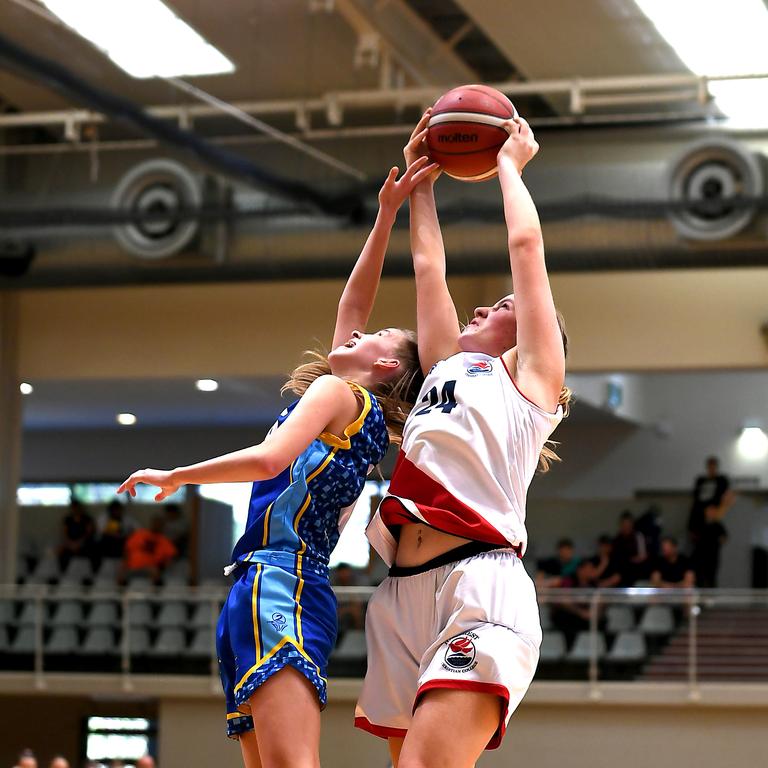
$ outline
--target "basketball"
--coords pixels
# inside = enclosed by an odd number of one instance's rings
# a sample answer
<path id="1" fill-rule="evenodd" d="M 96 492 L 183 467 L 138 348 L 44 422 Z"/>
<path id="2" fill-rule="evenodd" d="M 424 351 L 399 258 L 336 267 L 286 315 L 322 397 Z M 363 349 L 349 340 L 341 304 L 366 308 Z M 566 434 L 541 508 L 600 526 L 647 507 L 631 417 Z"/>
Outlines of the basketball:
<path id="1" fill-rule="evenodd" d="M 503 126 L 504 121 L 517 117 L 517 112 L 511 101 L 502 93 L 490 87 L 481 85 L 465 85 L 453 89 L 444 94 L 434 105 L 428 124 L 427 143 L 431 157 L 450 176 L 459 180 L 477 182 L 494 177 L 497 172 L 497 153 L 509 135 Z"/>

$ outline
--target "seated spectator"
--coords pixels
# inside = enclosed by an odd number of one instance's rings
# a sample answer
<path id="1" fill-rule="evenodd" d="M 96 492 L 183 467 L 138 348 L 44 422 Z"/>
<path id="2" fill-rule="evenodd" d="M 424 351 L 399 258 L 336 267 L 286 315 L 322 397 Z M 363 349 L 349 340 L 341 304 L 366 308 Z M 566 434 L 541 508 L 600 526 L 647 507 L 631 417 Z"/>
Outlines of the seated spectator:
<path id="1" fill-rule="evenodd" d="M 620 587 L 632 587 L 637 580 L 647 578 L 648 574 L 648 556 L 644 536 L 635 530 L 635 524 L 633 516 L 628 510 L 620 515 L 619 531 L 613 542 L 613 551 L 615 564 L 621 576 Z"/>
<path id="2" fill-rule="evenodd" d="M 156 768 L 156 764 L 154 758 L 150 755 L 146 755 L 141 757 L 136 761 L 135 768 Z"/>
<path id="3" fill-rule="evenodd" d="M 598 552 L 589 560 L 594 568 L 594 579 L 596 587 L 605 588 L 619 587 L 622 578 L 614 556 L 613 538 L 603 533 L 598 539 Z"/>
<path id="4" fill-rule="evenodd" d="M 189 533 L 189 524 L 183 513 L 181 506 L 175 503 L 169 503 L 164 506 L 164 533 L 174 544 L 180 557 L 185 557 L 187 553 Z"/>
<path id="5" fill-rule="evenodd" d="M 49 768 L 70 768 L 70 764 L 68 760 L 64 757 L 59 755 L 53 758 L 50 763 Z"/>
<path id="6" fill-rule="evenodd" d="M 97 526 L 99 537 L 97 547 L 100 559 L 109 558 L 123 558 L 125 543 L 128 537 L 137 527 L 135 521 L 125 514 L 124 506 L 116 499 L 109 503 L 105 511 L 98 517 Z"/>
<path id="7" fill-rule="evenodd" d="M 19 755 L 16 764 L 16 768 L 37 768 L 38 765 L 36 757 L 34 753 L 31 749 L 24 749 Z"/>
<path id="8" fill-rule="evenodd" d="M 121 580 L 125 581 L 128 576 L 141 573 L 145 573 L 151 577 L 154 583 L 159 583 L 164 569 L 178 554 L 174 544 L 163 534 L 164 520 L 160 515 L 154 515 L 149 528 L 140 528 L 130 535 L 126 541 Z"/>
<path id="9" fill-rule="evenodd" d="M 558 552 L 557 557 L 539 562 L 539 568 L 536 578 L 536 583 L 539 588 L 552 588 L 567 587 L 573 584 L 580 561 L 575 555 L 575 550 L 572 540 L 564 538 L 558 542 L 557 547 Z"/>
<path id="10" fill-rule="evenodd" d="M 694 586 L 694 572 L 688 558 L 684 555 L 680 554 L 677 542 L 674 538 L 668 536 L 661 539 L 661 554 L 654 567 L 651 576 L 651 582 L 654 587 L 661 588 L 690 588 Z"/>
<path id="11" fill-rule="evenodd" d="M 554 626 L 565 635 L 567 642 L 569 646 L 580 631 L 584 631 L 590 628 L 591 605 L 589 599 L 579 598 L 569 598 L 561 599 L 558 595 L 558 600 L 552 603 L 552 621 Z M 592 589 L 596 586 L 595 575 L 595 567 L 590 560 L 583 560 L 578 564 L 573 578 L 566 586 L 563 592 L 564 597 L 568 595 L 568 588 L 583 589 Z M 600 616 L 603 612 L 601 607 Z"/>
<path id="12" fill-rule="evenodd" d="M 704 526 L 700 528 L 696 539 L 692 556 L 693 565 L 696 575 L 696 583 L 699 587 L 710 588 L 717 588 L 717 579 L 720 562 L 720 552 L 728 537 L 727 530 L 722 522 L 728 510 L 735 500 L 735 493 L 727 490 L 723 495 L 718 505 L 711 505 L 706 508 Z"/>
<path id="13" fill-rule="evenodd" d="M 708 507 L 719 507 L 730 486 L 729 478 L 720 472 L 719 458 L 711 456 L 706 459 L 706 468 L 705 475 L 697 476 L 692 493 L 692 502 L 688 522 L 688 530 L 691 542 L 695 546 L 700 535 L 707 522 L 707 515 L 706 511 Z"/>
<path id="14" fill-rule="evenodd" d="M 337 605 L 337 612 L 340 638 L 348 629 L 364 629 L 364 605 L 362 599 L 338 598 Z M 351 565 L 341 562 L 331 571 L 331 585 L 336 586 L 361 586 L 364 574 L 353 569 Z"/>
<path id="15" fill-rule="evenodd" d="M 70 504 L 69 512 L 62 521 L 62 536 L 60 545 L 58 549 L 59 563 L 62 571 L 66 568 L 70 560 L 74 557 L 85 557 L 93 560 L 94 552 L 94 538 L 95 526 L 92 518 L 86 511 L 84 506 L 80 501 L 73 497 Z"/>

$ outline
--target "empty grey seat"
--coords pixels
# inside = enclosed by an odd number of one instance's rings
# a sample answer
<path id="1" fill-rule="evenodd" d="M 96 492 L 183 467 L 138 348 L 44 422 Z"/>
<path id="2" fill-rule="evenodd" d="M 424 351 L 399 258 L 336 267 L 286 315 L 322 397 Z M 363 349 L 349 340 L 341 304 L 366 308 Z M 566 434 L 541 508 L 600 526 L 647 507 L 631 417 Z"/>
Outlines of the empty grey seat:
<path id="1" fill-rule="evenodd" d="M 154 646 L 150 649 L 150 653 L 155 656 L 176 656 L 184 652 L 186 645 L 184 633 L 181 629 L 173 628 L 164 628 L 160 632 L 155 642 Z"/>
<path id="2" fill-rule="evenodd" d="M 564 635 L 560 632 L 547 631 L 543 633 L 542 641 L 540 649 L 540 661 L 546 663 L 551 663 L 561 661 L 564 657 L 566 653 L 566 644 Z"/>
<path id="3" fill-rule="evenodd" d="M 116 558 L 105 558 L 101 563 L 94 577 L 94 586 L 103 587 L 113 587 L 116 583 L 121 561 Z"/>
<path id="4" fill-rule="evenodd" d="M 46 554 L 39 562 L 30 575 L 28 579 L 28 583 L 36 583 L 40 584 L 48 582 L 59 577 L 59 566 L 56 557 L 52 554 Z"/>
<path id="5" fill-rule="evenodd" d="M 173 562 L 168 566 L 163 575 L 163 580 L 165 584 L 185 585 L 188 583 L 190 570 L 189 561 L 185 560 L 178 560 Z"/>
<path id="6" fill-rule="evenodd" d="M 143 627 L 132 627 L 129 633 L 129 654 L 132 656 L 138 656 L 146 654 L 148 652 L 150 645 L 149 631 Z"/>
<path id="7" fill-rule="evenodd" d="M 617 662 L 636 662 L 645 659 L 647 652 L 645 636 L 638 632 L 622 632 L 616 638 L 608 656 L 609 660 Z"/>
<path id="8" fill-rule="evenodd" d="M 350 630 L 345 633 L 339 646 L 334 650 L 333 654 L 336 659 L 343 660 L 354 660 L 366 658 L 366 649 L 365 634 L 363 630 Z"/>
<path id="9" fill-rule="evenodd" d="M 20 628 L 16 636 L 11 645 L 10 650 L 13 653 L 21 653 L 19 654 L 33 653 L 35 649 L 35 632 L 34 627 L 28 626 Z"/>
<path id="10" fill-rule="evenodd" d="M 156 622 L 158 627 L 165 628 L 184 627 L 187 623 L 187 612 L 185 604 L 180 602 L 166 602 L 161 605 Z"/>
<path id="11" fill-rule="evenodd" d="M 13 623 L 15 611 L 13 602 L 9 600 L 0 600 L 0 626 Z"/>
<path id="12" fill-rule="evenodd" d="M 80 652 L 86 655 L 93 655 L 118 654 L 120 649 L 114 642 L 114 633 L 110 628 L 101 626 L 90 629 L 87 634 Z"/>
<path id="13" fill-rule="evenodd" d="M 29 601 L 24 604 L 17 621 L 17 625 L 25 627 L 28 626 L 33 626 L 36 622 L 37 609 L 35 601 Z M 43 604 L 42 615 L 43 622 L 46 618 L 46 612 L 45 607 Z"/>
<path id="14" fill-rule="evenodd" d="M 213 608 L 210 602 L 204 601 L 194 605 L 190 625 L 194 628 L 202 628 L 209 627 L 216 624 L 220 610 L 217 605 Z"/>
<path id="15" fill-rule="evenodd" d="M 539 606 L 541 627 L 542 631 L 547 631 L 553 629 L 551 618 L 551 610 L 549 604 L 543 604 Z"/>
<path id="16" fill-rule="evenodd" d="M 65 583 L 71 583 L 80 584 L 85 580 L 91 578 L 93 574 L 92 570 L 91 561 L 86 558 L 77 557 L 70 560 L 64 572 L 61 577 L 61 581 Z"/>
<path id="17" fill-rule="evenodd" d="M 152 610 L 148 603 L 141 601 L 130 601 L 128 604 L 128 613 L 129 623 L 131 627 L 144 627 L 152 623 Z"/>
<path id="18" fill-rule="evenodd" d="M 573 646 L 567 656 L 568 661 L 580 663 L 584 663 L 589 662 L 592 657 L 592 643 L 593 641 L 591 633 L 587 631 L 583 631 L 578 633 L 574 642 Z M 606 645 L 604 636 L 598 632 L 595 638 L 597 654 L 597 658 L 600 659 L 606 654 Z"/>
<path id="19" fill-rule="evenodd" d="M 213 641 L 213 632 L 211 629 L 201 628 L 195 631 L 191 642 L 185 651 L 186 655 L 193 656 L 201 656 L 208 657 L 216 653 Z"/>
<path id="20" fill-rule="evenodd" d="M 668 606 L 649 606 L 645 611 L 641 619 L 638 629 L 644 634 L 652 636 L 668 635 L 674 631 L 674 619 L 672 609 Z"/>
<path id="21" fill-rule="evenodd" d="M 45 647 L 45 652 L 49 654 L 69 654 L 74 652 L 78 649 L 79 643 L 77 633 L 74 627 L 68 626 L 61 626 L 55 628 Z"/>
<path id="22" fill-rule="evenodd" d="M 93 604 L 88 616 L 87 623 L 90 627 L 111 627 L 117 625 L 119 621 L 119 613 L 117 605 L 113 602 L 109 601 L 100 601 Z"/>
<path id="23" fill-rule="evenodd" d="M 83 619 L 83 609 L 81 603 L 73 601 L 64 601 L 55 607 L 50 623 L 55 627 L 76 626 L 82 623 Z"/>
<path id="24" fill-rule="evenodd" d="M 616 634 L 634 629 L 635 623 L 633 611 L 629 606 L 619 605 L 612 605 L 607 608 L 606 615 L 606 631 L 610 634 Z"/>
<path id="25" fill-rule="evenodd" d="M 128 585 L 131 590 L 138 591 L 150 591 L 154 586 L 152 579 L 144 573 L 137 573 L 133 574 L 129 574 L 127 578 Z"/>

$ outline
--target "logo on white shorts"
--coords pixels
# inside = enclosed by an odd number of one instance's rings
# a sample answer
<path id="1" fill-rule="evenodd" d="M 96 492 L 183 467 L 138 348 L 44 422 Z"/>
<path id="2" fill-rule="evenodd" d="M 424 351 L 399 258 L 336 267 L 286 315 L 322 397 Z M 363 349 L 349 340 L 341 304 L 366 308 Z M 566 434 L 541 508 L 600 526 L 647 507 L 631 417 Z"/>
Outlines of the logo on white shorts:
<path id="1" fill-rule="evenodd" d="M 462 673 L 469 672 L 477 666 L 475 640 L 479 639 L 475 633 L 471 632 L 467 632 L 453 638 L 447 642 L 447 646 L 442 667 L 449 671 Z"/>

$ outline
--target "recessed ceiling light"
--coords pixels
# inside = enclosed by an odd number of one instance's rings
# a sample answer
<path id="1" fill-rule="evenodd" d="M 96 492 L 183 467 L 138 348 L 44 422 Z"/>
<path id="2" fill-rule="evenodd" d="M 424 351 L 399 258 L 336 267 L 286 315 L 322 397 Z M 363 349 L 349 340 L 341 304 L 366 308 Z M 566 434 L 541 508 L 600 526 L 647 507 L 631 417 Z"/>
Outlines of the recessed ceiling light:
<path id="1" fill-rule="evenodd" d="M 748 460 L 760 460 L 768 457 L 768 436 L 764 430 L 758 426 L 745 426 L 742 430 L 737 443 L 738 449 L 742 457 Z"/>
<path id="2" fill-rule="evenodd" d="M 194 76 L 230 73 L 236 69 L 231 61 L 180 18 L 162 0 L 45 0 L 41 1 L 66 24 L 101 50 L 119 67 L 135 78 Z"/>
<path id="3" fill-rule="evenodd" d="M 122 425 L 127 426 L 135 425 L 137 421 L 137 417 L 131 413 L 119 413 L 116 418 L 118 423 Z"/>
<path id="4" fill-rule="evenodd" d="M 218 381 L 211 379 L 201 379 L 197 380 L 195 385 L 198 390 L 205 392 L 211 392 L 216 391 L 219 387 Z"/>
<path id="5" fill-rule="evenodd" d="M 697 75 L 744 75 L 768 73 L 768 9 L 762 0 L 636 0 L 636 4 L 666 40 L 686 66 Z M 763 79 L 716 82 L 710 84 L 709 88 L 719 108 L 732 119 L 746 123 L 760 123 L 768 119 L 768 82 Z"/>
<path id="6" fill-rule="evenodd" d="M 33 386 L 26 382 L 22 382 L 19 387 L 21 394 L 26 395 L 32 394 L 34 390 Z"/>

